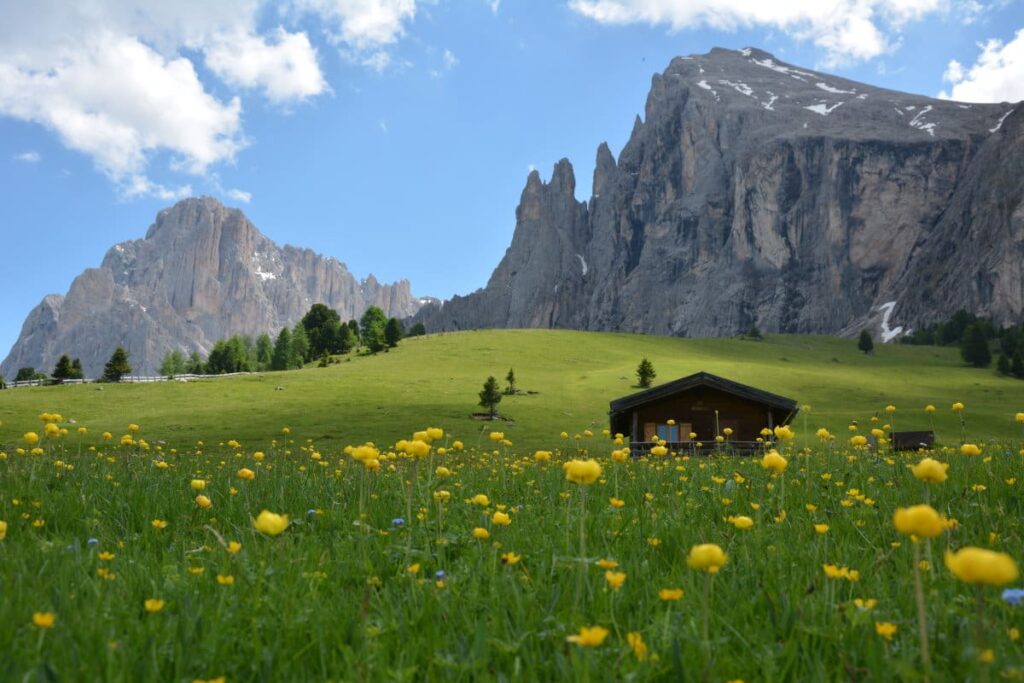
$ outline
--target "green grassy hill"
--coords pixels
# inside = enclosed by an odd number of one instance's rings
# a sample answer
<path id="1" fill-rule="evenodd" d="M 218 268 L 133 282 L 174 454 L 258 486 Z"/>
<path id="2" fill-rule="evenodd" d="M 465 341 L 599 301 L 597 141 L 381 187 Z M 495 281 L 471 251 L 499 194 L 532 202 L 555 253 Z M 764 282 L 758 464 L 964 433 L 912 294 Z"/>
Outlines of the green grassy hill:
<path id="1" fill-rule="evenodd" d="M 977 440 L 1020 436 L 1013 413 L 1024 410 L 1024 383 L 963 366 L 956 349 L 880 345 L 872 357 L 857 352 L 855 340 L 813 336 L 773 336 L 762 342 L 722 339 L 685 339 L 637 335 L 538 330 L 506 330 L 441 334 L 405 340 L 397 350 L 373 357 L 354 357 L 331 367 L 197 382 L 31 388 L 0 392 L 0 444 L 13 444 L 25 431 L 39 428 L 38 413 L 57 412 L 89 428 L 89 441 L 106 429 L 119 436 L 130 421 L 142 425 L 144 437 L 177 446 L 234 439 L 253 449 L 266 445 L 288 425 L 294 437 L 313 438 L 324 447 L 372 440 L 386 444 L 428 425 L 442 426 L 469 445 L 486 442 L 486 432 L 498 428 L 521 449 L 558 446 L 560 431 L 575 433 L 606 428 L 608 401 L 636 391 L 634 371 L 642 355 L 651 359 L 658 373 L 655 384 L 703 370 L 785 395 L 812 406 L 805 423 L 811 431 L 823 425 L 840 434 L 850 419 L 865 420 L 891 402 L 897 406 L 897 429 L 929 428 L 923 406 L 935 404 L 934 424 L 940 441 L 957 441 L 960 426 L 949 405 L 955 401 L 965 402 L 968 436 Z M 513 421 L 498 424 L 473 420 L 479 390 L 489 374 L 502 380 L 510 367 L 514 368 L 520 388 L 536 394 L 505 397 L 499 410 Z M 803 415 L 794 424 L 802 432 Z"/>

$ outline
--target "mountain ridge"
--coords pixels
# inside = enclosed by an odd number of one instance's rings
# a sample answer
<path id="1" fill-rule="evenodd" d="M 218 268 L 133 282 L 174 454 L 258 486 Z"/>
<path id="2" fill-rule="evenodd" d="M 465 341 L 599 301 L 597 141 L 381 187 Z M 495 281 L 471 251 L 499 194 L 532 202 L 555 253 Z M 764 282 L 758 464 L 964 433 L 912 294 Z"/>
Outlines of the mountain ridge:
<path id="1" fill-rule="evenodd" d="M 282 326 L 295 324 L 313 303 L 323 302 L 337 310 L 343 319 L 357 318 L 370 305 L 380 306 L 389 316 L 408 317 L 422 305 L 411 293 L 408 279 L 382 285 L 372 274 L 359 282 L 337 258 L 323 256 L 310 249 L 276 244 L 260 232 L 239 209 L 230 209 L 211 197 L 188 198 L 160 211 L 142 239 L 119 242 L 107 250 L 99 267 L 84 270 L 73 282 L 66 295 L 50 294 L 28 314 L 21 332 L 0 370 L 7 377 L 12 377 L 18 368 L 28 366 L 47 372 L 62 353 L 80 357 L 87 376 L 98 376 L 114 347 L 122 344 L 129 352 L 134 370 L 142 375 L 156 373 L 164 353 L 172 350 L 209 352 L 215 341 L 238 334 L 276 333 Z"/>
<path id="2" fill-rule="evenodd" d="M 572 165 L 566 158 L 557 163 L 547 184 L 532 171 L 521 196 L 512 242 L 484 289 L 421 309 L 414 318 L 433 330 L 487 327 L 556 327 L 697 336 L 732 335 L 755 326 L 770 332 L 810 332 L 851 335 L 868 325 L 877 335 L 930 322 L 963 307 L 1008 323 L 1024 316 L 1024 292 L 1018 265 L 1024 257 L 1024 174 L 1019 173 L 1024 117 L 1016 105 L 957 103 L 888 90 L 790 65 L 759 49 L 715 49 L 708 54 L 674 58 L 664 72 L 654 75 L 644 109 L 617 160 L 604 142 L 597 148 L 592 197 L 578 202 Z M 968 234 L 971 258 L 947 263 Z M 951 266 L 958 287 L 936 272 Z"/>

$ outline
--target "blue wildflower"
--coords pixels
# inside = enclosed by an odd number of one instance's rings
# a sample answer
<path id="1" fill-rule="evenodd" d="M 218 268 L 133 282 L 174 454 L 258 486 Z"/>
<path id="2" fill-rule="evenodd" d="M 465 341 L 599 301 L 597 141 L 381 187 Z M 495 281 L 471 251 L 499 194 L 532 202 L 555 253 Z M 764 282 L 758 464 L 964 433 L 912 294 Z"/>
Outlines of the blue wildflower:
<path id="1" fill-rule="evenodd" d="M 89 547 L 93 547 L 99 544 L 99 542 L 97 538 L 90 538 L 87 540 L 87 544 Z"/>
<path id="2" fill-rule="evenodd" d="M 1005 589 L 1002 594 L 1002 597 L 1005 602 L 1011 605 L 1015 606 L 1019 605 L 1024 598 L 1024 589 Z"/>
<path id="3" fill-rule="evenodd" d="M 395 527 L 400 527 L 404 526 L 405 522 L 404 518 L 399 517 L 392 519 L 392 525 Z"/>
<path id="4" fill-rule="evenodd" d="M 447 576 L 446 572 L 442 570 L 439 570 L 435 572 L 435 579 L 438 580 L 444 580 L 448 577 Z"/>

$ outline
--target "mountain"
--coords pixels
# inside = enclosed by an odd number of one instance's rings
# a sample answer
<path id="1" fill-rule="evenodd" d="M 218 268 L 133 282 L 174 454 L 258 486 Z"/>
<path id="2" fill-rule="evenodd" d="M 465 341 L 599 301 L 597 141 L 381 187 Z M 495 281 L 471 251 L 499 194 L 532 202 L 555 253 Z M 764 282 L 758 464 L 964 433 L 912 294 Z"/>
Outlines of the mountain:
<path id="1" fill-rule="evenodd" d="M 217 340 L 240 334 L 276 333 L 282 326 L 295 324 L 314 303 L 322 302 L 337 310 L 343 320 L 358 318 L 371 304 L 381 307 L 389 316 L 408 317 L 422 305 L 411 293 L 408 280 L 382 285 L 372 275 L 360 283 L 340 261 L 292 246 L 280 247 L 261 233 L 240 210 L 227 208 L 211 197 L 186 199 L 160 212 L 144 238 L 114 245 L 106 254 L 100 267 L 88 269 L 76 278 L 66 296 L 48 295 L 27 317 L 18 340 L 0 367 L 4 377 L 13 378 L 19 367 L 30 366 L 48 372 L 62 353 L 80 357 L 87 376 L 98 377 L 116 345 L 122 345 L 128 350 L 133 370 L 139 374 L 156 374 L 164 354 L 171 350 L 208 352 Z"/>
<path id="2" fill-rule="evenodd" d="M 606 143 L 598 147 L 592 195 L 586 203 L 575 199 L 575 174 L 569 160 L 558 161 L 548 183 L 532 172 L 520 199 L 512 243 L 483 290 L 421 309 L 415 319 L 432 331 L 492 327 L 540 327 L 627 331 L 686 336 L 732 335 L 757 325 L 762 331 L 855 334 L 865 325 L 885 341 L 914 326 L 945 318 L 961 307 L 1006 323 L 1024 319 L 1024 109 L 1008 104 L 965 104 L 886 90 L 786 64 L 759 49 L 715 50 L 705 55 L 677 58 L 653 79 L 645 110 L 616 161 Z"/>

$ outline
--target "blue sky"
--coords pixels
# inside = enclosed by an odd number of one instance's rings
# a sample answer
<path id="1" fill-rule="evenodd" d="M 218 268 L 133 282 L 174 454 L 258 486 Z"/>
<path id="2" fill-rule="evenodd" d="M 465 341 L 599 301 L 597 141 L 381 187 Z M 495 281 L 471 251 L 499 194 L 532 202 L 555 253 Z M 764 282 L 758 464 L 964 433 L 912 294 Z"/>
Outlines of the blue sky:
<path id="1" fill-rule="evenodd" d="M 483 286 L 511 240 L 516 205 L 531 166 L 547 178 L 555 161 L 568 156 L 577 171 L 577 197 L 587 198 L 597 145 L 606 140 L 617 154 L 643 105 L 652 74 L 665 68 L 672 57 L 723 47 L 759 46 L 783 60 L 893 89 L 979 101 L 1024 100 L 1024 23 L 1022 1 L 934 0 L 828 0 L 780 2 L 737 0 L 429 0 L 297 0 L 268 6 L 256 1 L 154 3 L 123 0 L 97 1 L 87 15 L 71 16 L 65 3 L 0 0 L 0 226 L 4 271 L 0 297 L 0 357 L 11 347 L 28 312 L 48 293 L 63 293 L 81 270 L 97 265 L 114 242 L 142 237 L 157 211 L 186 194 L 209 194 L 242 209 L 268 237 L 338 257 L 360 278 L 372 273 L 383 281 L 410 278 L 415 294 L 447 297 Z"/>

